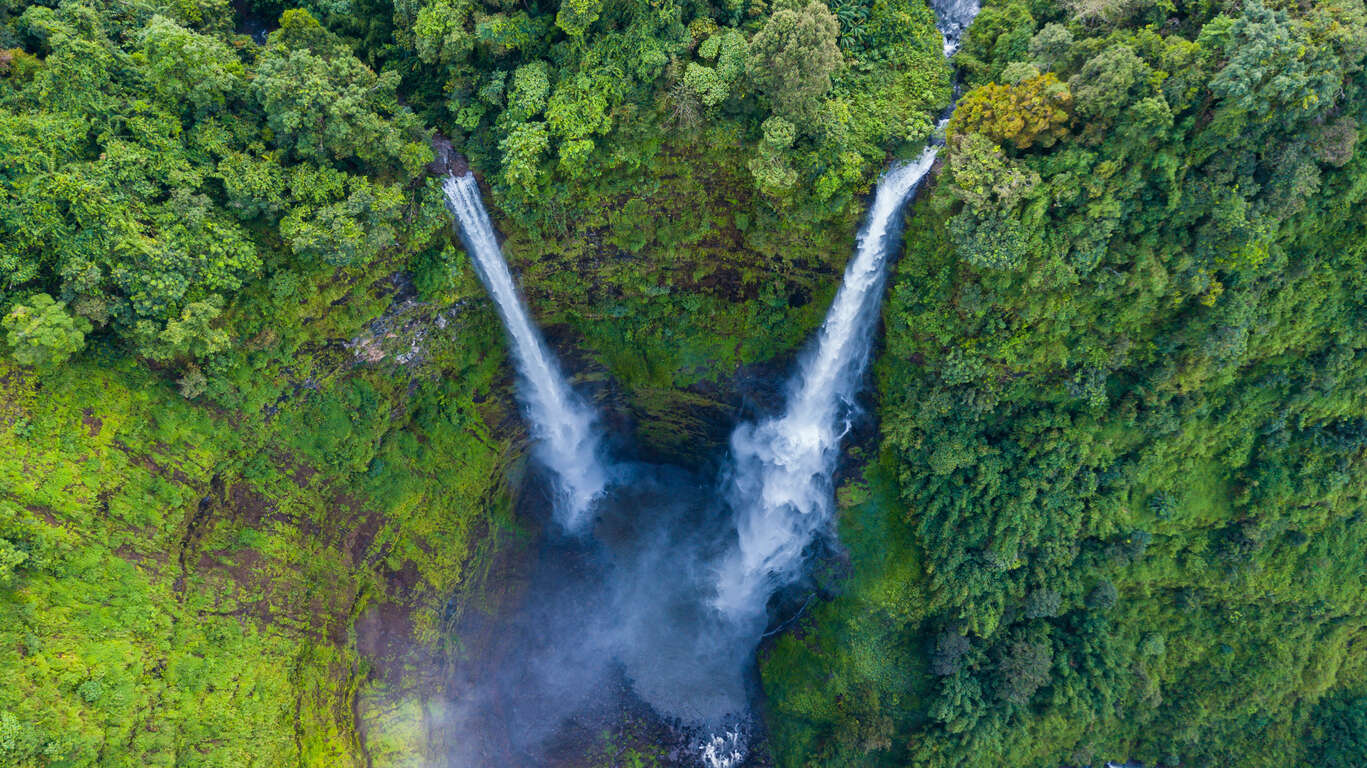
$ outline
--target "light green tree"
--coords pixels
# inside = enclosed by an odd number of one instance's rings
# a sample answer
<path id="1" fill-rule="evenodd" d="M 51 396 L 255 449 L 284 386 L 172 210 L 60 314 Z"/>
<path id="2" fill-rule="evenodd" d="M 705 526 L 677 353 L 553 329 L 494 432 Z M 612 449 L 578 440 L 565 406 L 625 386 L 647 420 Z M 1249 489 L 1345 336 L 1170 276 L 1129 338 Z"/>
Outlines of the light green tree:
<path id="1" fill-rule="evenodd" d="M 469 3 L 449 0 L 437 0 L 422 6 L 417 12 L 412 25 L 414 44 L 420 59 L 426 64 L 443 63 L 464 60 L 474 48 L 474 37 L 468 23 L 472 8 Z"/>
<path id="2" fill-rule="evenodd" d="M 537 115 L 545 108 L 550 90 L 549 68 L 546 62 L 537 60 L 521 66 L 514 71 L 511 85 L 509 89 L 505 114 L 510 118 L 517 121 L 525 121 Z"/>
<path id="3" fill-rule="evenodd" d="M 6 332 L 6 339 L 15 361 L 23 365 L 47 368 L 61 364 L 84 347 L 85 335 L 93 328 L 87 319 L 70 315 L 64 304 L 57 302 L 49 295 L 40 293 L 30 297 L 26 302 L 14 304 L 0 324 Z"/>
<path id="4" fill-rule="evenodd" d="M 589 26 L 598 19 L 602 8 L 601 0 L 563 0 L 556 15 L 556 25 L 568 35 L 574 38 L 581 38 Z"/>
<path id="5" fill-rule="evenodd" d="M 524 123 L 512 129 L 499 145 L 503 154 L 502 165 L 503 180 L 507 185 L 529 193 L 535 193 L 540 184 L 543 173 L 540 167 L 541 160 L 549 146 L 549 136 L 544 122 Z"/>
<path id="6" fill-rule="evenodd" d="M 736 30 L 729 29 L 711 35 L 698 47 L 699 58 L 715 63 L 709 66 L 696 62 L 689 62 L 685 70 L 683 81 L 684 85 L 704 107 L 716 107 L 726 100 L 732 93 L 736 83 L 744 72 L 747 49 L 745 38 Z"/>
<path id="7" fill-rule="evenodd" d="M 158 14 L 153 17 L 142 34 L 142 55 L 146 57 L 148 74 L 158 94 L 169 103 L 176 104 L 187 102 L 200 109 L 223 106 L 228 95 L 242 89 L 243 66 L 221 40 L 191 31 Z"/>
<path id="8" fill-rule="evenodd" d="M 771 116 L 762 124 L 763 136 L 755 158 L 750 161 L 748 166 L 760 191 L 776 200 L 784 200 L 796 185 L 797 175 L 788 162 L 786 152 L 795 141 L 797 130 L 793 123 L 781 117 Z"/>

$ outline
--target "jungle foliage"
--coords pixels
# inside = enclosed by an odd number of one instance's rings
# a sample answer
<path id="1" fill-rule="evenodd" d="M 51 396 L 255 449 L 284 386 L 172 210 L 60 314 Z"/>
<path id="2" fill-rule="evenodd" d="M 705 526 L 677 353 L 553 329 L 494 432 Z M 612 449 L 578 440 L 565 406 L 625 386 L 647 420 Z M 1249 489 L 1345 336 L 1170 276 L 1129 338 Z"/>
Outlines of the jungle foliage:
<path id="1" fill-rule="evenodd" d="M 290 11 L 262 46 L 234 33 L 228 4 L 83 2 L 0 6 L 0 468 L 0 766 L 416 765 L 442 748 L 425 737 L 440 716 L 439 672 L 450 649 L 450 596 L 479 582 L 490 540 L 509 527 L 507 473 L 517 471 L 517 429 L 511 425 L 497 317 L 469 299 L 481 290 L 453 241 L 439 189 L 427 179 L 428 133 L 398 100 L 395 75 L 376 74 L 306 12 Z"/>
<path id="2" fill-rule="evenodd" d="M 932 192 L 915 207 L 885 315 L 888 342 L 878 365 L 881 453 L 853 495 L 841 538 L 851 547 L 853 576 L 805 632 L 778 641 L 764 668 L 783 763 L 794 765 L 1057 765 L 1133 759 L 1165 765 L 1345 765 L 1362 756 L 1364 600 L 1364 415 L 1367 411 L 1367 290 L 1362 210 L 1367 169 L 1356 141 L 1367 112 L 1367 18 L 1357 2 L 1198 4 L 1127 2 L 1078 6 L 1014 0 L 984 7 L 957 58 L 969 88 L 949 125 L 945 165 Z"/>
<path id="3" fill-rule="evenodd" d="M 763 4 L 743 13 L 706 6 L 427 7 L 248 6 L 151 0 L 67 0 L 0 5 L 0 505 L 0 765 L 419 765 L 443 753 L 446 665 L 466 650 L 451 628 L 465 610 L 483 610 L 482 576 L 497 542 L 519 524 L 506 516 L 523 455 L 496 318 L 483 300 L 427 167 L 433 126 L 450 135 L 487 179 L 516 265 L 542 315 L 577 332 L 644 422 L 672 424 L 642 437 L 669 450 L 697 450 L 698 414 L 725 408 L 708 394 L 681 391 L 795 347 L 816 322 L 857 215 L 850 203 L 900 141 L 920 138 L 948 89 L 929 10 L 920 4 L 788 8 L 773 25 Z M 791 87 L 774 74 L 813 47 L 821 54 L 809 75 Z M 900 100 L 881 99 L 878 55 L 897 59 Z M 802 197 L 826 171 L 817 142 L 845 153 L 815 202 Z M 630 74 L 614 68 L 629 44 L 664 50 L 634 59 Z M 853 24 L 869 33 L 853 48 L 838 30 Z M 813 114 L 843 116 L 818 136 Z M 801 208 L 806 219 L 788 231 L 776 224 Z M 784 265 L 777 281 L 760 252 Z M 245 35 L 264 18 L 268 34 Z M 767 59 L 749 54 L 756 36 Z"/>
<path id="4" fill-rule="evenodd" d="M 733 409 L 733 376 L 793 352 L 819 323 L 855 233 L 861 197 L 888 158 L 916 153 L 952 92 L 931 12 L 921 0 L 302 0 L 0 0 L 0 587 L 0 765 L 420 765 L 442 738 L 426 664 L 375 639 L 375 615 L 405 628 L 397 644 L 431 661 L 459 652 L 450 613 L 467 602 L 507 510 L 522 451 L 496 319 L 483 301 L 427 169 L 435 128 L 481 173 L 509 256 L 540 322 L 590 358 L 570 363 L 646 445 L 677 457 L 718 447 L 702 422 Z M 1366 161 L 1357 142 L 1367 116 L 1367 22 L 1360 0 L 1193 2 L 1142 0 L 990 0 L 954 60 L 965 85 L 933 183 L 913 207 L 884 315 L 886 339 L 877 362 L 877 454 L 840 493 L 848 563 L 800 625 L 764 649 L 765 710 L 778 763 L 787 766 L 1063 765 L 1132 758 L 1167 765 L 1359 765 L 1367 748 L 1364 468 L 1367 433 Z"/>

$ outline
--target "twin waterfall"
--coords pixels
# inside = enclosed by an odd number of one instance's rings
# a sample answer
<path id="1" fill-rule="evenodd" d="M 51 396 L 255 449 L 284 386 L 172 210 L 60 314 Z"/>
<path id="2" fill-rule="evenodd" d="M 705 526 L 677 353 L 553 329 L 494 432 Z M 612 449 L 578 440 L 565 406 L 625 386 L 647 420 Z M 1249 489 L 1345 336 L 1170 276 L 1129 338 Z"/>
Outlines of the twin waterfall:
<path id="1" fill-rule="evenodd" d="M 880 180 L 852 262 L 816 339 L 790 383 L 787 407 L 781 417 L 737 427 L 731 438 L 732 470 L 727 497 L 737 516 L 737 547 L 719 564 L 714 605 L 725 615 L 739 620 L 763 612 L 769 593 L 799 571 L 803 550 L 829 521 L 833 501 L 831 479 L 855 394 L 867 364 L 890 251 L 895 244 L 904 203 L 930 169 L 937 149 L 928 146 L 915 162 L 892 167 Z M 508 334 L 519 379 L 518 395 L 530 427 L 535 457 L 550 471 L 554 489 L 555 518 L 569 533 L 581 533 L 592 521 L 593 503 L 608 487 L 609 471 L 595 424 L 595 414 L 570 387 L 534 325 L 503 258 L 473 174 L 446 177 L 443 188 L 479 276 L 494 301 Z"/>
<path id="2" fill-rule="evenodd" d="M 784 409 L 773 417 L 738 426 L 731 435 L 727 469 L 709 497 L 723 503 L 726 513 L 700 518 L 689 527 L 671 529 L 662 510 L 637 502 L 647 484 L 628 462 L 610 463 L 592 409 L 571 389 L 530 318 L 507 267 L 473 175 L 445 178 L 444 191 L 478 272 L 505 325 L 519 378 L 517 394 L 530 428 L 534 456 L 549 471 L 556 522 L 586 546 L 633 528 L 612 517 L 624 509 L 650 531 L 634 557 L 612 565 L 628 583 L 604 615 L 605 632 L 585 633 L 587 643 L 614 649 L 639 693 L 648 700 L 660 693 L 683 701 L 685 688 L 718 684 L 718 689 L 741 689 L 739 668 L 716 662 L 749 658 L 765 630 L 769 597 L 800 576 L 808 546 L 830 527 L 835 508 L 833 477 L 870 356 L 891 252 L 898 244 L 904 206 L 933 165 L 939 148 L 932 142 L 915 161 L 890 167 L 879 181 L 855 248 L 828 314 L 787 385 Z M 953 55 L 978 9 L 978 0 L 932 0 L 947 56 Z M 705 764 L 715 767 L 738 765 L 746 752 L 737 731 L 699 746 Z M 650 567 L 633 572 L 633 563 Z"/>
<path id="3" fill-rule="evenodd" d="M 578 531 L 588 522 L 593 501 L 606 489 L 608 473 L 602 462 L 600 439 L 595 428 L 595 414 L 569 386 L 531 320 L 503 258 L 474 176 L 468 173 L 460 177 L 448 176 L 442 185 L 449 207 L 457 219 L 477 273 L 494 301 L 509 336 L 520 381 L 518 392 L 532 434 L 534 456 L 552 471 L 555 494 L 556 519 L 569 531 Z"/>
<path id="4" fill-rule="evenodd" d="M 808 350 L 789 386 L 787 406 L 781 416 L 758 423 L 740 425 L 731 436 L 731 471 L 727 499 L 737 516 L 737 546 L 718 564 L 714 606 L 729 618 L 746 619 L 762 613 L 772 591 L 798 574 L 804 549 L 829 522 L 833 506 L 832 478 L 855 395 L 867 365 L 890 252 L 896 244 L 904 204 L 934 163 L 937 148 L 930 146 L 914 162 L 890 168 L 880 180 L 852 260 L 813 347 Z M 474 176 L 447 177 L 443 188 L 478 271 L 506 326 L 520 379 L 518 394 L 530 425 L 536 457 L 550 470 L 555 488 L 555 518 L 570 533 L 580 532 L 591 522 L 593 501 L 605 490 L 610 474 L 596 433 L 594 414 L 569 386 L 533 324 L 504 261 Z"/>

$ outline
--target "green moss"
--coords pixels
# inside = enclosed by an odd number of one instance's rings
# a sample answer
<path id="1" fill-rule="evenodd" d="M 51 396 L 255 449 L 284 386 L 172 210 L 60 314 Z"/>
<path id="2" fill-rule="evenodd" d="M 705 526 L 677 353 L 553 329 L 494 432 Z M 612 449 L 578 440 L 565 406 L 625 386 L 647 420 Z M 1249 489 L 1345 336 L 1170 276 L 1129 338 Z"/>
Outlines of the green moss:
<path id="1" fill-rule="evenodd" d="M 0 661 L 13 681 L 0 692 L 0 710 L 20 725 L 25 752 L 8 755 L 19 764 L 116 765 L 204 765 L 359 764 L 417 765 L 425 748 L 415 678 L 398 694 L 381 687 L 375 670 L 434 663 L 443 631 L 440 606 L 467 583 L 465 567 L 485 536 L 502 526 L 506 443 L 492 438 L 472 397 L 491 386 L 499 367 L 469 358 L 465 368 L 411 380 L 406 369 L 337 371 L 315 391 L 303 391 L 270 416 L 214 413 L 191 404 L 137 365 L 87 363 L 46 378 L 4 365 L 0 426 L 0 541 L 24 556 L 0 587 Z M 363 605 L 394 604 L 412 626 L 403 646 L 371 658 L 352 627 Z M 435 340 L 449 364 L 463 345 Z M 367 724 L 362 745 L 354 712 Z"/>

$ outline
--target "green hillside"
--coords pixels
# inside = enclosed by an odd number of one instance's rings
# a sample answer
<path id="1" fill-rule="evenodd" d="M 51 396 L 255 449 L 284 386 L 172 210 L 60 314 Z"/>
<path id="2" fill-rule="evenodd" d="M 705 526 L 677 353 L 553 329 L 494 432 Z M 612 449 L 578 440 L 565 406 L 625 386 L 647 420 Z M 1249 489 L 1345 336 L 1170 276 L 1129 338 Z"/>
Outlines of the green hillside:
<path id="1" fill-rule="evenodd" d="M 711 469 L 735 421 L 771 394 L 831 303 L 873 184 L 887 163 L 917 155 L 962 81 L 936 170 L 909 210 L 875 348 L 869 415 L 841 462 L 839 547 L 814 564 L 815 598 L 759 650 L 759 738 L 750 766 L 1063 766 L 1134 760 L 1169 766 L 1355 766 L 1367 761 L 1367 158 L 1357 142 L 1367 116 L 1367 14 L 1360 0 L 1185 2 L 1138 0 L 988 0 L 951 62 L 924 0 L 304 0 L 299 7 L 270 0 L 0 0 L 0 766 L 447 766 L 450 711 L 470 705 L 455 673 L 492 641 L 474 628 L 517 602 L 542 523 L 503 333 L 442 203 L 448 145 L 479 176 L 509 261 L 550 344 L 621 442 L 651 459 Z M 652 726 L 628 723 L 567 765 L 689 765 L 652 746 Z"/>

